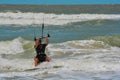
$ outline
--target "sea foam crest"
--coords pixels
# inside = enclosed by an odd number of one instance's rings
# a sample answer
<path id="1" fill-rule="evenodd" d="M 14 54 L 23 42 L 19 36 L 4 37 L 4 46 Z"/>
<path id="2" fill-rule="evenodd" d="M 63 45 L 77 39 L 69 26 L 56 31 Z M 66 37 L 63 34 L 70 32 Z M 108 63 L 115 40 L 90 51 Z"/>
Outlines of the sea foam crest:
<path id="1" fill-rule="evenodd" d="M 72 55 L 77 54 L 86 53 L 87 51 L 87 53 L 91 52 L 95 52 L 98 51 L 96 52 L 103 50 L 104 51 L 105 49 L 105 51 L 111 47 L 109 45 L 104 43 L 105 42 L 100 41 L 90 40 L 77 40 L 75 41 L 68 41 L 63 43 L 55 44 L 50 44 L 48 47 L 48 51 L 51 55 L 55 56 L 53 55 L 69 54 L 69 55 L 74 54 Z"/>
<path id="2" fill-rule="evenodd" d="M 120 15 L 118 14 L 56 14 L 48 13 L 50 14 L 42 13 L 33 13 L 27 12 L 29 13 L 25 13 L 17 12 L 19 13 L 7 12 L 1 12 L 0 15 L 0 24 L 2 25 L 6 24 L 10 24 L 11 26 L 11 24 L 18 25 L 29 25 L 36 24 L 38 25 L 43 23 L 43 17 L 44 19 L 44 23 L 47 25 L 62 25 L 74 22 L 78 22 L 91 20 L 98 19 L 120 19 Z"/>
<path id="3" fill-rule="evenodd" d="M 17 38 L 11 41 L 1 41 L 0 44 L 0 54 L 15 54 L 23 52 L 24 50 L 22 46 L 22 43 L 21 43 L 19 38 Z"/>

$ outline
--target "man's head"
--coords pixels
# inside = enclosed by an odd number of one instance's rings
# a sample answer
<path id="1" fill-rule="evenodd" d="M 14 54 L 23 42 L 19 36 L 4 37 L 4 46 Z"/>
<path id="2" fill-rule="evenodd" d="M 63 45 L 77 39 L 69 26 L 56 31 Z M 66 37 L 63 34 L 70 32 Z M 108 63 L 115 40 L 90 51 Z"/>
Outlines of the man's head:
<path id="1" fill-rule="evenodd" d="M 36 40 L 35 38 L 35 42 L 39 42 L 41 44 L 42 43 L 41 38 L 37 38 Z"/>

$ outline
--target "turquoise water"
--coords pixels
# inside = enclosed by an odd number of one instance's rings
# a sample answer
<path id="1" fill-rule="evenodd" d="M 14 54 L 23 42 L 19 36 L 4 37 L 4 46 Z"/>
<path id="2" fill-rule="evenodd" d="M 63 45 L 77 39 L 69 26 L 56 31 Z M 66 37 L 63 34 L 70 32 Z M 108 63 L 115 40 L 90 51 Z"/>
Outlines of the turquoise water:
<path id="1" fill-rule="evenodd" d="M 96 11 L 91 14 L 90 11 L 82 13 L 78 11 L 79 12 L 75 13 L 69 12 L 70 13 L 63 12 L 64 14 L 57 12 L 62 10 L 62 9 L 54 12 L 55 13 L 44 13 L 37 11 L 34 13 L 31 11 L 27 12 L 23 12 L 24 10 L 17 12 L 11 11 L 10 7 L 8 11 L 9 12 L 3 11 L 1 9 L 0 16 L 0 79 L 3 80 L 119 80 L 120 72 L 120 37 L 120 16 L 119 11 L 113 10 L 117 12 L 117 14 L 109 11 L 105 14 L 107 10 L 106 10 L 108 6 L 103 6 L 104 10 L 99 13 Z M 49 33 L 51 37 L 49 39 L 50 43 L 47 47 L 46 52 L 46 54 L 52 58 L 52 62 L 45 62 L 36 67 L 40 69 L 28 71 L 27 69 L 31 69 L 34 68 L 33 59 L 36 54 L 33 45 L 34 47 L 34 36 L 39 37 L 41 37 L 41 25 L 43 22 L 43 17 L 45 25 L 44 30 L 44 36 L 46 36 L 48 32 Z M 111 6 L 116 8 L 116 7 L 120 5 L 113 5 Z M 87 10 L 85 7 L 89 7 L 84 5 L 84 9 Z M 74 9 L 75 5 L 73 8 L 73 12 L 75 10 Z M 69 9 L 67 7 L 63 9 L 67 9 Z M 79 7 L 81 6 L 77 6 L 75 7 Z M 29 7 L 25 7 L 25 9 L 27 8 Z M 95 5 L 98 7 L 100 6 Z"/>
<path id="2" fill-rule="evenodd" d="M 95 20 L 91 21 L 87 21 L 76 23 L 75 23 L 64 25 L 60 26 L 62 25 L 46 25 L 44 29 L 44 36 L 46 36 L 48 32 L 51 36 L 50 41 L 52 42 L 50 43 L 55 43 L 69 41 L 74 40 L 87 39 L 92 37 L 101 36 L 112 36 L 119 35 L 120 33 L 119 28 L 120 30 L 119 24 L 120 26 L 119 20 Z M 19 25 L 15 26 L 9 25 L 6 26 L 2 25 L 0 27 L 0 34 L 1 40 L 0 38 L 1 42 L 3 40 L 10 40 L 14 39 L 18 37 L 22 37 L 23 39 L 32 40 L 34 39 L 34 36 L 39 37 L 41 37 L 41 25 L 22 26 L 22 27 Z M 35 31 L 35 36 L 34 34 Z"/>

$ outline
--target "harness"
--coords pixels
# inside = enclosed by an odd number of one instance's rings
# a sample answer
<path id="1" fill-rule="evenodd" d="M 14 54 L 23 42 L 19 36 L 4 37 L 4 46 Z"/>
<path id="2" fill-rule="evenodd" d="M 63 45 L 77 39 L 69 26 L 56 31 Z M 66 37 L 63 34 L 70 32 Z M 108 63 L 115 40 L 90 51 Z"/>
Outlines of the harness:
<path id="1" fill-rule="evenodd" d="M 44 44 L 42 44 L 38 45 L 38 47 L 36 49 L 37 54 L 45 54 L 45 48 Z"/>
<path id="2" fill-rule="evenodd" d="M 39 62 L 37 63 L 44 62 L 46 60 L 46 56 L 45 52 L 46 44 L 42 44 L 38 45 L 38 47 L 36 48 L 36 52 L 37 52 L 36 58 L 38 58 Z"/>

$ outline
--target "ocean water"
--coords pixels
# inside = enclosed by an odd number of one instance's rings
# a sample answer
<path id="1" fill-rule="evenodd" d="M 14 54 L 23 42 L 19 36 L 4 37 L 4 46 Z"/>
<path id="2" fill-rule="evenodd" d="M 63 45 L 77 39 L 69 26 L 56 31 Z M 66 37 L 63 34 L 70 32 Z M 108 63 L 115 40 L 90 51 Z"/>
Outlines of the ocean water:
<path id="1" fill-rule="evenodd" d="M 81 5 L 73 6 L 75 5 L 63 6 L 53 6 L 48 5 L 46 10 L 46 6 L 20 5 L 1 5 L 0 12 L 0 80 L 119 80 L 120 78 L 120 5 L 85 5 Z M 52 62 L 46 62 L 42 63 L 38 66 L 36 70 L 27 70 L 34 68 L 34 57 L 36 54 L 34 48 L 34 36 L 41 37 L 41 24 L 44 22 L 45 25 L 44 30 L 44 37 L 47 33 L 51 34 L 49 40 L 50 42 L 46 49 L 46 54 L 52 58 Z M 43 7 L 40 10 L 39 7 Z M 20 6 L 23 7 L 25 8 L 20 8 Z"/>

